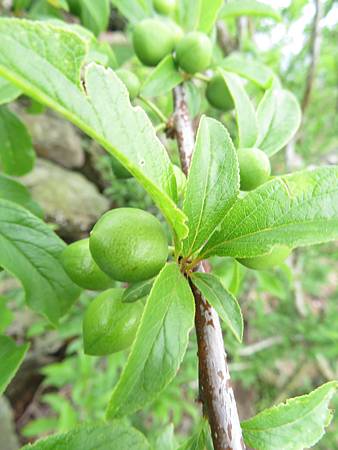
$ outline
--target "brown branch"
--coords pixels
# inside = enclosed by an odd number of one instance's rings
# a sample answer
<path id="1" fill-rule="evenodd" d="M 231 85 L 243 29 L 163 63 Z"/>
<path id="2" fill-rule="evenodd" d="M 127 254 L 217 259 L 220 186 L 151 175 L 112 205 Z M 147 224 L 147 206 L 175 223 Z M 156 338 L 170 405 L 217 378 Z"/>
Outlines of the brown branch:
<path id="1" fill-rule="evenodd" d="M 199 381 L 200 399 L 203 404 L 203 413 L 208 418 L 215 450 L 245 450 L 236 403 L 230 381 L 230 377 L 219 318 L 216 312 L 203 297 L 197 288 L 191 284 L 196 306 L 195 323 L 198 347 L 199 369 Z M 183 171 L 188 174 L 190 164 L 194 146 L 194 134 L 191 119 L 190 121 L 186 100 L 184 86 L 180 85 L 174 89 L 174 103 L 175 109 L 174 120 L 177 140 Z M 207 263 L 203 262 L 195 269 L 199 271 L 206 271 Z"/>
<path id="2" fill-rule="evenodd" d="M 310 40 L 310 65 L 307 74 L 306 84 L 301 104 L 303 115 L 308 106 L 313 88 L 315 74 L 320 54 L 321 39 L 320 26 L 320 21 L 323 15 L 323 0 L 315 0 L 315 13 L 313 21 L 312 30 Z"/>

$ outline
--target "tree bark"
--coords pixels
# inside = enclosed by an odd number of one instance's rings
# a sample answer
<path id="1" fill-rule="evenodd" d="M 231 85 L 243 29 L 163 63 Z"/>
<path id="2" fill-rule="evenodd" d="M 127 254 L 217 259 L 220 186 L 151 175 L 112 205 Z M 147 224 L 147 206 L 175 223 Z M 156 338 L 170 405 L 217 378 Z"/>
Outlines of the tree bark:
<path id="1" fill-rule="evenodd" d="M 191 283 L 196 305 L 195 324 L 198 347 L 199 371 L 199 383 L 200 399 L 203 405 L 203 413 L 208 419 L 210 425 L 213 444 L 215 450 L 245 450 L 234 393 L 231 386 L 230 377 L 219 318 L 216 312 L 209 304 L 196 287 Z M 184 86 L 180 85 L 174 89 L 174 105 L 175 109 L 174 118 L 175 131 L 183 170 L 187 176 L 194 148 L 194 133 L 192 123 L 189 116 Z M 199 271 L 208 271 L 208 266 L 206 262 L 201 262 L 195 269 Z"/>

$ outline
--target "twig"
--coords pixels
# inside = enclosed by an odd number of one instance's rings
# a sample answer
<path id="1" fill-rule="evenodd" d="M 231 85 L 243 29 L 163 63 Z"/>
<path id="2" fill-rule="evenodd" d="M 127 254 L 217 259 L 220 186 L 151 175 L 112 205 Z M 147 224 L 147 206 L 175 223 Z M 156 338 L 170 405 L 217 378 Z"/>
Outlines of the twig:
<path id="1" fill-rule="evenodd" d="M 242 437 L 242 433 L 236 403 L 231 385 L 226 352 L 225 354 L 222 332 L 218 316 L 216 312 L 203 297 L 196 287 L 191 285 L 195 300 L 196 307 L 195 324 L 198 346 L 199 370 L 199 381 L 200 399 L 203 404 L 203 413 L 208 418 L 215 450 L 244 450 L 245 446 Z M 188 174 L 189 168 L 194 147 L 194 134 L 192 124 L 189 117 L 185 94 L 184 86 L 180 85 L 174 89 L 174 105 L 175 109 L 174 120 L 177 140 L 183 171 Z M 207 264 L 202 262 L 195 269 L 199 271 L 206 271 Z"/>
<path id="2" fill-rule="evenodd" d="M 250 356 L 261 351 L 262 351 L 275 345 L 281 344 L 283 341 L 283 337 L 281 336 L 273 336 L 268 338 L 247 346 L 240 349 L 238 353 L 241 356 Z"/>

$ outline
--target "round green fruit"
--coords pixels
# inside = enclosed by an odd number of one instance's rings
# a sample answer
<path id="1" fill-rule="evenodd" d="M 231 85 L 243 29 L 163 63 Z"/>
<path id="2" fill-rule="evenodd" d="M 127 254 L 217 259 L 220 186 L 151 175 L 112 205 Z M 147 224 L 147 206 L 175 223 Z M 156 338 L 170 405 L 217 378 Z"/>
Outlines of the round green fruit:
<path id="1" fill-rule="evenodd" d="M 227 85 L 224 79 L 221 74 L 217 74 L 212 77 L 208 83 L 206 91 L 206 95 L 207 99 L 211 106 L 223 111 L 231 111 L 234 107 L 234 103 L 231 95 Z"/>
<path id="2" fill-rule="evenodd" d="M 236 260 L 241 263 L 241 264 L 251 269 L 258 270 L 266 270 L 279 265 L 290 255 L 291 251 L 289 247 L 281 245 L 276 245 L 269 254 L 250 258 L 241 258 Z"/>
<path id="3" fill-rule="evenodd" d="M 134 208 L 119 208 L 110 211 L 103 215 L 93 228 L 90 238 L 90 250 L 98 266 L 113 279 L 126 282 L 135 282 L 148 279 L 156 275 L 164 265 L 168 256 L 168 244 L 166 236 L 161 224 L 154 216 L 142 210 Z"/>
<path id="4" fill-rule="evenodd" d="M 132 178 L 132 176 L 130 172 L 115 158 L 113 157 L 112 156 L 110 160 L 111 162 L 111 166 L 115 176 L 116 176 L 117 179 L 125 179 Z"/>
<path id="5" fill-rule="evenodd" d="M 94 261 L 89 249 L 89 239 L 87 238 L 73 243 L 66 247 L 61 256 L 61 260 L 65 270 L 71 279 L 78 285 L 85 289 L 92 290 L 104 290 L 113 286 L 115 282 L 103 272 Z"/>
<path id="6" fill-rule="evenodd" d="M 174 12 L 176 8 L 176 0 L 153 0 L 153 4 L 156 11 L 161 14 L 168 15 Z"/>
<path id="7" fill-rule="evenodd" d="M 146 19 L 136 25 L 133 32 L 133 44 L 136 55 L 143 64 L 147 66 L 155 66 L 167 55 L 173 51 L 175 43 L 175 38 L 173 29 L 171 27 L 160 21 L 155 19 Z"/>
<path id="8" fill-rule="evenodd" d="M 186 72 L 192 74 L 206 70 L 210 64 L 212 55 L 212 45 L 210 40 L 207 35 L 201 32 L 190 32 L 180 40 L 176 48 L 176 56 L 179 66 Z"/>
<path id="9" fill-rule="evenodd" d="M 257 148 L 242 148 L 237 150 L 238 159 L 240 171 L 240 186 L 241 190 L 246 191 L 252 190 L 256 188 L 267 181 L 271 173 L 271 167 L 269 159 L 267 155 L 261 150 Z"/>
<path id="10" fill-rule="evenodd" d="M 138 78 L 135 74 L 130 71 L 126 69 L 118 69 L 117 71 L 116 69 L 116 74 L 125 85 L 129 93 L 130 99 L 132 100 L 136 98 L 139 94 L 140 90 L 140 82 Z"/>
<path id="11" fill-rule="evenodd" d="M 83 333 L 84 349 L 86 354 L 99 356 L 114 353 L 128 348 L 133 342 L 142 313 L 143 309 L 143 304 L 139 301 L 132 303 L 122 303 L 121 299 L 124 289 L 110 289 L 97 296 L 89 305 L 83 318 Z"/>

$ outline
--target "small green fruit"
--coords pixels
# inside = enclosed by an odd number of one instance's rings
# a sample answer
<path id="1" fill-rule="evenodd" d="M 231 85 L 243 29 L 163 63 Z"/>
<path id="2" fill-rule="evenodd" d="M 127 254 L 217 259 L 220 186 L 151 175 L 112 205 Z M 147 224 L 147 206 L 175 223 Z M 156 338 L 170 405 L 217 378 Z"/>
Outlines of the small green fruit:
<path id="1" fill-rule="evenodd" d="M 93 228 L 90 238 L 90 250 L 94 259 L 100 268 L 112 278 L 116 280 L 128 282 L 135 282 L 148 279 L 156 275 L 164 265 L 167 259 L 168 253 L 168 244 L 166 235 L 159 220 L 147 212 L 134 208 L 118 208 L 110 211 L 103 215 Z"/>
<path id="2" fill-rule="evenodd" d="M 136 55 L 143 64 L 147 66 L 155 66 L 167 55 L 173 51 L 175 43 L 175 38 L 173 30 L 171 27 L 160 21 L 155 19 L 146 19 L 136 25 L 133 32 L 133 44 Z"/>
<path id="3" fill-rule="evenodd" d="M 207 99 L 211 106 L 223 111 L 231 111 L 234 107 L 234 103 L 231 95 L 227 85 L 222 75 L 216 73 L 211 79 L 208 83 L 206 91 L 206 95 Z"/>
<path id="4" fill-rule="evenodd" d="M 98 266 L 93 259 L 89 249 L 89 239 L 87 238 L 73 243 L 66 247 L 61 256 L 61 260 L 65 270 L 71 279 L 78 285 L 85 289 L 92 290 L 104 290 L 113 286 L 115 282 L 103 272 Z"/>
<path id="5" fill-rule="evenodd" d="M 291 251 L 289 247 L 281 245 L 276 245 L 272 250 L 270 254 L 248 258 L 241 258 L 236 260 L 246 267 L 256 270 L 266 270 L 278 265 L 279 265 L 290 255 Z"/>
<path id="6" fill-rule="evenodd" d="M 129 93 L 130 99 L 132 100 L 138 96 L 140 91 L 140 82 L 138 78 L 135 74 L 130 71 L 126 69 L 117 69 L 116 74 L 125 85 Z"/>
<path id="7" fill-rule="evenodd" d="M 83 337 L 85 353 L 89 355 L 105 355 L 120 351 L 128 348 L 133 342 L 142 313 L 143 307 L 142 302 L 128 303 L 122 303 L 121 300 L 124 289 L 110 289 L 97 296 L 89 305 L 83 318 Z"/>
<path id="8" fill-rule="evenodd" d="M 132 178 L 132 176 L 130 172 L 115 158 L 113 157 L 110 158 L 111 164 L 111 166 L 115 176 L 118 179 L 127 179 Z"/>
<path id="9" fill-rule="evenodd" d="M 191 32 L 184 36 L 178 44 L 176 50 L 176 56 L 179 66 L 186 72 L 192 74 L 206 70 L 210 64 L 212 55 L 212 45 L 210 40 L 206 34 L 197 31 L 195 32 Z"/>
<path id="10" fill-rule="evenodd" d="M 153 4 L 156 11 L 161 14 L 168 15 L 174 12 L 176 8 L 176 0 L 153 0 Z"/>
<path id="11" fill-rule="evenodd" d="M 238 157 L 240 172 L 240 188 L 244 191 L 248 191 L 252 190 L 256 188 L 267 181 L 271 173 L 271 167 L 270 162 L 268 156 L 264 152 L 257 148 L 242 148 L 238 150 Z"/>

